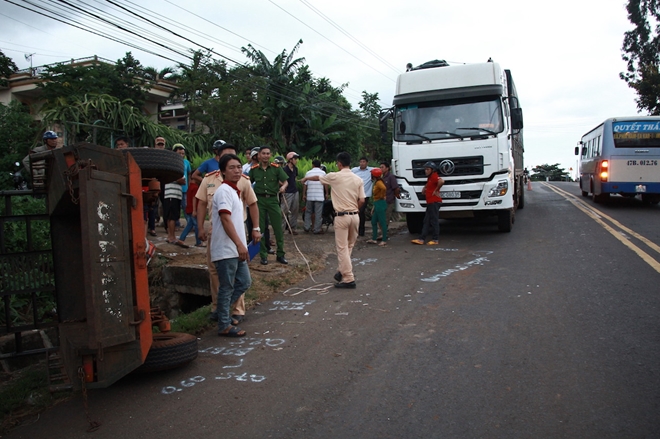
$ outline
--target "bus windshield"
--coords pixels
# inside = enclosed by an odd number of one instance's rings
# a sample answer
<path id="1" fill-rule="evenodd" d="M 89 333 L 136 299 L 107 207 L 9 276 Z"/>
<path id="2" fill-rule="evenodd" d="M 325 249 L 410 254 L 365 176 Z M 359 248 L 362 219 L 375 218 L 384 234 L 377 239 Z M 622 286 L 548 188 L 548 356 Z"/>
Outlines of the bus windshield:
<path id="1" fill-rule="evenodd" d="M 402 105 L 395 108 L 395 120 L 394 139 L 399 142 L 416 143 L 434 140 L 494 135 L 503 131 L 501 99 L 497 96 L 477 99 L 427 102 L 416 104 Z"/>

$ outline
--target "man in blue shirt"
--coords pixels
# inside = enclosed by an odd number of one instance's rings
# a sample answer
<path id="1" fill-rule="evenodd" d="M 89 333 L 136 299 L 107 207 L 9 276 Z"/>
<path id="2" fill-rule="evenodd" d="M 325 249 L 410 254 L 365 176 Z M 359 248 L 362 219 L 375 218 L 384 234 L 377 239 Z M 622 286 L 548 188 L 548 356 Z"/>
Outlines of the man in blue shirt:
<path id="1" fill-rule="evenodd" d="M 366 157 L 361 157 L 359 161 L 359 166 L 351 169 L 352 172 L 363 180 L 365 196 L 365 201 L 359 210 L 359 225 L 358 236 L 365 236 L 365 212 L 369 199 L 372 195 L 373 183 L 371 175 L 371 171 L 373 168 L 368 166 L 368 161 Z"/>
<path id="2" fill-rule="evenodd" d="M 220 140 L 216 140 L 212 146 L 215 157 L 209 159 L 203 162 L 195 171 L 192 176 L 192 178 L 197 184 L 201 184 L 203 177 L 208 173 L 213 172 L 219 170 L 219 163 L 220 153 L 227 142 Z"/>

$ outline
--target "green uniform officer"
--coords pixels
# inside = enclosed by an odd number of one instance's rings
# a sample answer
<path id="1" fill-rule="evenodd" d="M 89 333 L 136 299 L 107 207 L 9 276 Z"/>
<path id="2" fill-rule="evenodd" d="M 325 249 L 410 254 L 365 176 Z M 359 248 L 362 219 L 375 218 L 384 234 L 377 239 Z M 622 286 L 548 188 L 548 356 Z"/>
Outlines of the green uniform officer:
<path id="1" fill-rule="evenodd" d="M 285 264 L 289 264 L 285 258 L 282 223 L 282 216 L 278 194 L 282 193 L 286 190 L 288 177 L 284 170 L 276 164 L 270 164 L 271 150 L 269 146 L 262 146 L 258 154 L 259 164 L 252 167 L 250 171 L 250 178 L 253 183 L 253 188 L 258 200 L 260 227 L 262 231 L 265 231 L 266 225 L 266 218 L 268 217 L 273 228 L 276 239 L 277 249 L 276 254 L 277 256 L 276 261 Z M 260 249 L 261 264 L 268 265 L 266 241 L 262 238 Z"/>

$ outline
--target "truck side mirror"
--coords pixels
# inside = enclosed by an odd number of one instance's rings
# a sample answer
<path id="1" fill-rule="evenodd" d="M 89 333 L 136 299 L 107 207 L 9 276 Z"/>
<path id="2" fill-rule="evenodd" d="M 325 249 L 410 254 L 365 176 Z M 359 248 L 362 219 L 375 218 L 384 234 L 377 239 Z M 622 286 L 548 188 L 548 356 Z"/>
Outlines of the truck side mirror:
<path id="1" fill-rule="evenodd" d="M 381 137 L 381 144 L 388 144 L 387 131 L 388 133 L 388 120 L 392 114 L 391 110 L 384 110 L 379 113 L 379 126 Z"/>
<path id="2" fill-rule="evenodd" d="M 579 147 L 577 146 L 576 145 L 574 153 L 575 155 L 579 155 Z"/>
<path id="3" fill-rule="evenodd" d="M 512 129 L 515 130 L 519 130 L 523 129 L 523 116 L 522 109 L 518 107 L 511 109 L 511 115 Z"/>

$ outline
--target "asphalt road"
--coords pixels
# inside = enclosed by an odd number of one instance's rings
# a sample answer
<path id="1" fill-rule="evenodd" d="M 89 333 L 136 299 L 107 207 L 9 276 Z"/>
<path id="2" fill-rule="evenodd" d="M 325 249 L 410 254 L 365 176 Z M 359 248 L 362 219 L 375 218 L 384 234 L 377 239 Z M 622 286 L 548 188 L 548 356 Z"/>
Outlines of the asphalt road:
<path id="1" fill-rule="evenodd" d="M 495 222 L 442 221 L 438 247 L 413 246 L 407 233 L 396 234 L 386 249 L 360 243 L 353 252 L 358 288 L 353 290 L 304 291 L 293 297 L 280 296 L 248 313 L 247 339 L 223 339 L 210 332 L 201 337 L 199 359 L 182 369 L 144 376 L 129 376 L 108 389 L 89 391 L 89 417 L 103 425 L 90 435 L 80 397 L 51 408 L 32 424 L 15 429 L 6 438 L 186 438 L 207 437 L 258 438 L 643 438 L 660 437 L 660 246 L 659 206 L 643 206 L 639 200 L 614 199 L 604 207 L 580 196 L 575 183 L 534 184 L 510 234 L 497 233 Z M 327 270 L 314 276 L 318 282 L 331 282 L 336 265 L 335 255 L 329 255 Z M 315 285 L 310 278 L 301 287 Z"/>

